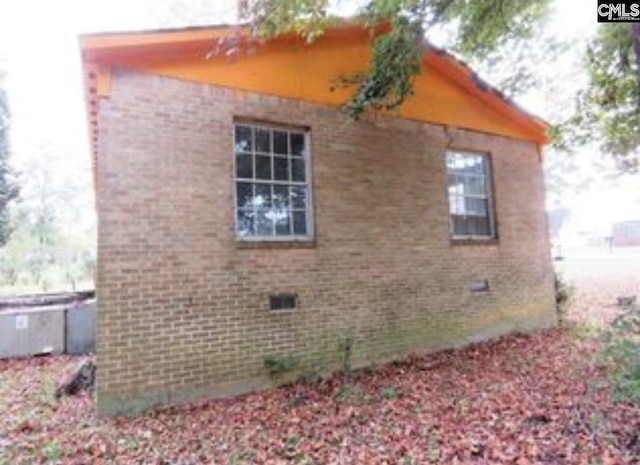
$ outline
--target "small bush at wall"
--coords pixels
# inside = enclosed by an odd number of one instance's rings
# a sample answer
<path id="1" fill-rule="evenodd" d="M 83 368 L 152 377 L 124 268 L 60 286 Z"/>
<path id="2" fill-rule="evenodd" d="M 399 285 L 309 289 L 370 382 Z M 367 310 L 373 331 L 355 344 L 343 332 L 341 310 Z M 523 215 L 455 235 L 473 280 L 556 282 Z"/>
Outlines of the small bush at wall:
<path id="1" fill-rule="evenodd" d="M 566 323 L 567 314 L 572 301 L 574 290 L 573 286 L 572 286 L 565 281 L 561 274 L 555 273 L 554 277 L 555 299 L 556 310 L 558 318 L 558 321 L 561 325 Z"/>
<path id="2" fill-rule="evenodd" d="M 349 377 L 351 373 L 352 365 L 353 348 L 354 344 L 354 338 L 351 336 L 347 336 L 339 341 L 339 350 L 342 355 L 342 373 L 345 377 Z"/>
<path id="3" fill-rule="evenodd" d="M 293 356 L 289 355 L 280 356 L 276 355 L 264 357 L 263 363 L 265 367 L 271 376 L 276 376 L 284 374 L 290 372 L 294 370 L 297 364 L 297 360 Z"/>

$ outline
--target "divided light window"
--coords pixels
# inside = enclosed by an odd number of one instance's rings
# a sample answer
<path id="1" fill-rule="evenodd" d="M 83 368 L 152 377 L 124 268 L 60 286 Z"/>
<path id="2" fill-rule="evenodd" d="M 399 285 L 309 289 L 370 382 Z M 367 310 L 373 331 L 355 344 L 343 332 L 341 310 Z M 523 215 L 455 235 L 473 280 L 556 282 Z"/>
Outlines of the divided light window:
<path id="1" fill-rule="evenodd" d="M 492 205 L 490 179 L 491 179 L 489 158 L 487 154 L 459 151 L 447 151 L 446 160 L 448 179 L 448 190 L 451 227 L 453 238 L 467 239 L 474 238 L 487 239 L 495 237 L 494 216 Z"/>
<path id="2" fill-rule="evenodd" d="M 236 200 L 236 236 L 241 239 L 263 239 L 267 240 L 290 239 L 310 239 L 312 235 L 310 204 L 309 161 L 308 133 L 304 130 L 239 122 L 235 124 L 235 178 Z"/>

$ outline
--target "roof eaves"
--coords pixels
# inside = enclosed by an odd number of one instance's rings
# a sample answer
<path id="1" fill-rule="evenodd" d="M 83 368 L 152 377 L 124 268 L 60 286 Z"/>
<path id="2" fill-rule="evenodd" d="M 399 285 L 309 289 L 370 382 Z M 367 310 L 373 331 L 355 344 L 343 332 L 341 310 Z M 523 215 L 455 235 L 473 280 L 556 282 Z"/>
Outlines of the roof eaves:
<path id="1" fill-rule="evenodd" d="M 550 127 L 550 123 L 538 116 L 526 110 L 496 87 L 489 83 L 470 67 L 467 63 L 450 52 L 436 46 L 425 40 L 422 44 L 423 49 L 427 52 L 431 52 L 442 58 L 455 64 L 462 68 L 473 83 L 478 91 L 487 94 L 491 94 L 501 101 L 502 103 L 518 113 L 523 117 L 539 127 L 543 131 Z"/>

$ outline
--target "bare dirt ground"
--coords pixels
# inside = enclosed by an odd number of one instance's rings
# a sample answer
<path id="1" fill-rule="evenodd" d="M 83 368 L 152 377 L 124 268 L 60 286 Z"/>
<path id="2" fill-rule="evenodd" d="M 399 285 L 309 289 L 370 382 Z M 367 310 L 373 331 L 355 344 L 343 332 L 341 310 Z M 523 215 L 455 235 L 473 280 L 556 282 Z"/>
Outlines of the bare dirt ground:
<path id="1" fill-rule="evenodd" d="M 96 419 L 90 394 L 54 399 L 55 383 L 77 359 L 58 357 L 0 362 L 0 465 L 41 463 L 96 464 L 396 464 L 578 464 L 591 465 L 640 464 L 640 410 L 628 404 L 611 401 L 606 370 L 597 362 L 597 342 L 570 329 L 554 329 L 526 336 L 513 336 L 459 350 L 415 357 L 377 369 L 309 384 L 303 383 L 223 401 L 205 402 L 165 409 L 135 418 Z M 587 250 L 569 253 L 560 265 L 578 290 L 571 318 L 598 324 L 615 314 L 615 297 L 640 293 L 640 254 L 617 252 L 612 256 Z"/>

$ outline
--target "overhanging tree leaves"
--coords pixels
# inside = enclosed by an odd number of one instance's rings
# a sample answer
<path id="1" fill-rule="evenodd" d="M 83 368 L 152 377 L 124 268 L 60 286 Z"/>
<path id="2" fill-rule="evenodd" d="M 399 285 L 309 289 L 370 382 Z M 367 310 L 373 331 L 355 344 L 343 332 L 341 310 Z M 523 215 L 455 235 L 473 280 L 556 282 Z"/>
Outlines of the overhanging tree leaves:
<path id="1" fill-rule="evenodd" d="M 587 68 L 591 84 L 583 96 L 582 105 L 584 121 L 600 133 L 604 150 L 616 156 L 625 169 L 634 170 L 638 168 L 640 140 L 640 49 L 639 42 L 640 28 L 638 24 L 626 24 L 606 23 L 601 26 L 597 38 L 589 48 L 587 56 Z"/>
<path id="2" fill-rule="evenodd" d="M 425 32 L 436 26 L 447 27 L 456 30 L 456 39 L 450 48 L 466 56 L 484 57 L 510 41 L 530 38 L 535 30 L 535 26 L 546 14 L 549 0 L 369 0 L 361 8 L 354 20 L 371 29 L 384 23 L 389 27 L 375 36 L 372 46 L 372 56 L 369 68 L 351 76 L 337 76 L 335 85 L 355 87 L 352 98 L 342 106 L 346 113 L 356 119 L 369 109 L 378 110 L 392 110 L 400 106 L 413 93 L 413 79 L 421 72 L 421 57 L 424 45 Z M 320 36 L 325 28 L 336 20 L 329 15 L 330 0 L 239 0 L 240 16 L 250 24 L 254 36 L 266 38 L 285 33 L 297 33 L 310 42 Z"/>
<path id="3" fill-rule="evenodd" d="M 420 48 L 415 45 L 419 28 L 416 24 L 404 24 L 399 27 L 394 27 L 390 32 L 375 39 L 372 48 L 373 52 L 371 64 L 368 72 L 357 73 L 351 76 L 337 77 L 336 84 L 346 87 L 355 86 L 357 90 L 351 99 L 342 106 L 346 114 L 357 119 L 367 107 L 376 110 L 392 110 L 398 107 L 413 90 L 413 79 L 420 72 L 421 54 Z"/>
<path id="4" fill-rule="evenodd" d="M 9 141 L 8 137 L 10 116 L 6 93 L 1 87 L 0 90 L 0 247 L 4 246 L 7 242 L 9 238 L 11 230 L 10 231 L 8 206 L 11 201 L 17 197 L 19 190 L 14 178 L 12 171 L 9 165 Z"/>
<path id="5" fill-rule="evenodd" d="M 589 45 L 585 59 L 585 64 L 588 77 L 588 86 L 579 94 L 574 115 L 559 127 L 557 141 L 562 148 L 574 149 L 583 145 L 594 143 L 599 145 L 603 152 L 613 155 L 623 171 L 637 171 L 640 166 L 640 23 L 606 23 L 600 25 L 597 35 Z"/>

